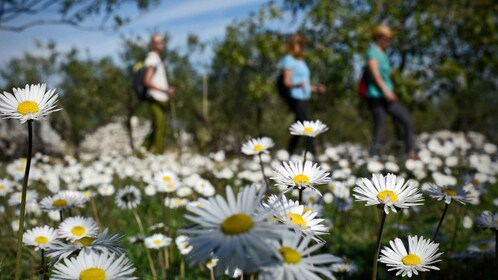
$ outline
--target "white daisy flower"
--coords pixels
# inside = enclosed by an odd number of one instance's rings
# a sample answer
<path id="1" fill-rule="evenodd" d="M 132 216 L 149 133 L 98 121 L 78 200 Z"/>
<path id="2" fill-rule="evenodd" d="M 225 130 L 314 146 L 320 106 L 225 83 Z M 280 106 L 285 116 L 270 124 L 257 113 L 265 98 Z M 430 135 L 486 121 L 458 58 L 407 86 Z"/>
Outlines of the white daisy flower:
<path id="1" fill-rule="evenodd" d="M 120 233 L 109 234 L 107 227 L 103 232 L 99 233 L 96 237 L 83 237 L 72 242 L 68 243 L 58 240 L 54 241 L 50 246 L 47 252 L 47 256 L 51 258 L 59 260 L 65 258 L 67 258 L 73 254 L 82 251 L 89 253 L 92 251 L 96 253 L 102 253 L 106 252 L 115 253 L 118 255 L 124 254 L 125 250 L 121 244 L 121 240 L 123 239 L 124 235 Z"/>
<path id="2" fill-rule="evenodd" d="M 341 257 L 341 262 L 333 264 L 329 267 L 331 270 L 333 272 L 344 275 L 345 274 L 352 274 L 358 271 L 358 268 L 356 264 L 350 259 L 346 257 Z"/>
<path id="3" fill-rule="evenodd" d="M 262 192 L 256 193 L 255 186 L 245 187 L 236 197 L 229 185 L 226 189 L 226 200 L 219 195 L 213 198 L 199 200 L 204 207 L 193 207 L 189 205 L 187 209 L 194 215 L 185 215 L 186 219 L 194 223 L 196 227 L 182 232 L 193 235 L 189 242 L 194 247 L 188 256 L 195 263 L 205 263 L 214 256 L 220 259 L 216 271 L 220 273 L 228 269 L 232 273 L 237 267 L 248 273 L 257 271 L 260 266 L 272 261 L 277 252 L 268 245 L 268 241 L 280 239 L 282 232 L 288 232 L 288 226 L 265 221 L 270 214 L 266 211 L 255 211 L 261 201 Z"/>
<path id="4" fill-rule="evenodd" d="M 40 203 L 41 209 L 47 212 L 55 210 L 59 210 L 68 209 L 75 207 L 83 207 L 88 200 L 81 192 L 77 191 L 62 191 L 55 195 L 50 197 L 45 197 Z"/>
<path id="5" fill-rule="evenodd" d="M 40 84 L 36 85 L 26 85 L 25 89 L 18 88 L 14 88 L 12 94 L 7 92 L 0 94 L 0 116 L 7 118 L 19 119 L 22 124 L 29 120 L 36 120 L 43 119 L 52 112 L 60 110 L 55 108 L 56 107 L 57 95 L 54 89 L 46 91 L 46 84 Z"/>
<path id="6" fill-rule="evenodd" d="M 9 180 L 5 179 L 1 179 L 0 182 L 0 197 L 5 196 L 13 190 L 14 183 Z"/>
<path id="7" fill-rule="evenodd" d="M 124 209 L 133 209 L 137 207 L 140 203 L 141 201 L 141 195 L 140 191 L 137 187 L 130 185 L 129 185 L 124 188 L 119 190 L 116 195 L 115 202 L 119 208 Z"/>
<path id="8" fill-rule="evenodd" d="M 274 214 L 275 218 L 280 222 L 292 226 L 295 230 L 303 233 L 304 234 L 320 235 L 329 234 L 329 228 L 322 224 L 324 219 L 316 219 L 317 213 L 310 208 L 300 204 L 296 201 L 288 200 L 284 195 L 280 198 L 275 195 L 271 195 L 268 201 L 268 206 Z"/>
<path id="9" fill-rule="evenodd" d="M 440 269 L 432 264 L 441 261 L 439 258 L 443 253 L 437 253 L 439 244 L 423 238 L 424 237 L 410 236 L 408 238 L 408 253 L 402 241 L 398 238 L 389 242 L 391 247 L 384 247 L 381 251 L 381 256 L 379 259 L 380 262 L 385 263 L 387 267 L 391 267 L 387 271 L 398 270 L 395 276 L 402 275 L 402 277 L 407 276 L 411 278 L 413 274 L 418 275 L 419 272 L 429 271 L 430 269 L 437 270 Z"/>
<path id="10" fill-rule="evenodd" d="M 190 196 L 193 192 L 191 188 L 186 186 L 182 186 L 176 190 L 176 194 L 180 197 L 185 197 Z"/>
<path id="11" fill-rule="evenodd" d="M 144 243 L 145 243 L 145 247 L 151 249 L 159 249 L 170 245 L 172 240 L 172 239 L 164 235 L 159 233 L 160 234 L 155 234 L 151 236 L 145 238 Z"/>
<path id="12" fill-rule="evenodd" d="M 327 184 L 330 181 L 329 172 L 324 171 L 318 164 L 313 164 L 312 161 L 306 161 L 303 166 L 302 161 L 293 162 L 292 160 L 288 162 L 283 162 L 282 165 L 277 166 L 274 172 L 274 176 L 270 178 L 275 181 L 277 184 L 302 188 L 308 187 L 314 190 L 321 195 L 319 191 L 314 188 L 315 185 Z"/>
<path id="13" fill-rule="evenodd" d="M 218 258 L 211 258 L 206 261 L 206 267 L 211 270 L 215 267 L 216 267 L 219 260 Z"/>
<path id="14" fill-rule="evenodd" d="M 64 238 L 69 240 L 73 242 L 80 239 L 84 237 L 96 237 L 99 231 L 97 223 L 91 218 L 82 217 L 78 216 L 76 217 L 70 217 L 65 219 L 59 226 L 58 231 L 58 235 L 60 238 Z"/>
<path id="15" fill-rule="evenodd" d="M 352 190 L 357 194 L 353 194 L 357 201 L 364 201 L 366 206 L 379 205 L 384 205 L 384 210 L 386 214 L 389 214 L 389 210 L 397 213 L 397 208 L 406 208 L 418 205 L 422 205 L 423 197 L 414 183 L 409 181 L 404 185 L 404 179 L 402 178 L 397 179 L 396 175 L 390 174 L 384 177 L 382 174 L 373 174 L 371 180 L 363 178 L 357 182 L 357 186 Z"/>
<path id="16" fill-rule="evenodd" d="M 189 243 L 190 238 L 187 236 L 183 235 L 179 235 L 175 240 L 177 247 L 182 255 L 185 255 L 189 253 L 193 248 Z"/>
<path id="17" fill-rule="evenodd" d="M 98 189 L 99 194 L 103 196 L 110 196 L 114 194 L 115 193 L 115 189 L 113 185 L 111 184 L 103 184 L 99 186 Z"/>
<path id="18" fill-rule="evenodd" d="M 11 206 L 19 206 L 21 203 L 22 196 L 22 192 L 15 192 L 13 193 L 12 193 L 8 201 L 8 204 Z M 38 197 L 38 192 L 30 190 L 27 190 L 26 195 L 26 203 L 35 202 L 35 204 Z"/>
<path id="19" fill-rule="evenodd" d="M 312 255 L 312 253 L 321 247 L 326 243 L 320 243 L 310 246 L 308 245 L 313 237 L 309 235 L 304 237 L 301 234 L 297 233 L 296 234 L 289 236 L 283 238 L 282 242 L 278 244 L 277 249 L 279 253 L 278 258 L 278 262 L 269 266 L 265 266 L 260 274 L 259 279 L 266 280 L 278 280 L 297 279 L 318 280 L 323 279 L 318 275 L 320 274 L 328 279 L 335 279 L 330 270 L 324 266 L 332 263 L 341 261 L 341 259 L 330 254 L 326 254 Z"/>
<path id="20" fill-rule="evenodd" d="M 494 213 L 494 214 L 489 211 L 485 211 L 478 217 L 477 217 L 475 222 L 477 227 L 484 229 L 490 229 L 496 231 L 498 230 L 498 213 Z"/>
<path id="21" fill-rule="evenodd" d="M 215 190 L 214 186 L 207 180 L 200 178 L 202 179 L 197 180 L 197 181 L 194 186 L 194 190 L 200 194 L 206 197 L 210 197 L 214 195 L 216 191 Z"/>
<path id="22" fill-rule="evenodd" d="M 320 134 L 328 130 L 328 127 L 323 123 L 319 120 L 315 120 L 317 121 L 298 121 L 290 126 L 289 130 L 290 130 L 291 135 L 298 135 L 311 137 L 315 137 Z"/>
<path id="23" fill-rule="evenodd" d="M 32 229 L 26 231 L 23 235 L 23 244 L 30 246 L 34 246 L 38 249 L 47 249 L 51 245 L 53 241 L 57 239 L 57 233 L 55 229 L 46 225 L 42 227 L 36 227 Z"/>
<path id="24" fill-rule="evenodd" d="M 173 209 L 181 207 L 186 205 L 190 202 L 188 200 L 184 198 L 180 198 L 176 197 L 171 198 L 167 197 L 169 198 L 165 198 L 164 203 L 166 207 L 173 208 Z"/>
<path id="25" fill-rule="evenodd" d="M 490 239 L 488 240 L 483 240 L 472 244 L 467 247 L 467 251 L 472 254 L 475 255 L 493 255 L 495 252 L 496 245 L 495 240 Z"/>
<path id="26" fill-rule="evenodd" d="M 262 138 L 258 138 L 252 139 L 247 142 L 243 144 L 241 149 L 243 154 L 250 155 L 256 155 L 262 153 L 268 153 L 268 149 L 269 149 L 274 146 L 274 143 L 272 139 L 268 137 L 260 137 Z"/>
<path id="27" fill-rule="evenodd" d="M 175 173 L 165 170 L 167 171 L 162 171 L 157 174 L 154 178 L 154 182 L 156 183 L 158 193 L 159 192 L 173 192 L 177 190 L 180 186 L 177 175 Z"/>
<path id="28" fill-rule="evenodd" d="M 470 193 L 462 188 L 448 185 L 440 186 L 433 184 L 429 184 L 428 188 L 425 191 L 433 198 L 440 200 L 444 200 L 445 204 L 450 204 L 452 200 L 456 201 L 462 204 L 465 204 L 471 202 L 471 198 Z"/>
<path id="29" fill-rule="evenodd" d="M 88 253 L 80 252 L 78 256 L 74 258 L 64 260 L 55 264 L 50 278 L 56 280 L 71 280 L 75 279 L 86 280 L 104 279 L 109 280 L 118 280 L 139 279 L 136 277 L 132 277 L 132 273 L 136 270 L 124 254 L 118 257 L 113 253 L 110 254 L 107 252 L 100 254 L 93 252 Z"/>

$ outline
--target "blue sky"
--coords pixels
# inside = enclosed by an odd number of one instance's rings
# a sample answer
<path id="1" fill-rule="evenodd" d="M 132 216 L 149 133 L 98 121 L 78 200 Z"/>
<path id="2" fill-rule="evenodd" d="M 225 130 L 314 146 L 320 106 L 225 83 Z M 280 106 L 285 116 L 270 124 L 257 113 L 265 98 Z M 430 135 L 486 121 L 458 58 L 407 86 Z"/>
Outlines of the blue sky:
<path id="1" fill-rule="evenodd" d="M 0 31 L 0 69 L 12 58 L 20 56 L 25 52 L 36 53 L 35 39 L 42 42 L 55 41 L 59 50 L 67 50 L 73 47 L 83 50 L 88 50 L 89 55 L 93 57 L 111 56 L 116 59 L 118 58 L 116 54 L 120 49 L 120 35 L 141 35 L 146 36 L 154 32 L 168 32 L 171 36 L 171 47 L 184 47 L 188 34 L 197 34 L 203 42 L 212 42 L 223 37 L 226 26 L 235 20 L 241 19 L 258 10 L 260 6 L 268 2 L 268 0 L 184 0 L 180 1 L 166 0 L 141 15 L 134 6 L 128 4 L 120 8 L 119 12 L 124 15 L 129 15 L 134 21 L 115 32 L 85 31 L 62 25 L 38 26 L 20 32 Z M 54 16 L 53 12 L 36 15 L 37 18 Z M 13 23 L 24 23 L 31 18 L 21 17 Z M 283 24 L 281 30 L 291 31 L 294 27 Z"/>

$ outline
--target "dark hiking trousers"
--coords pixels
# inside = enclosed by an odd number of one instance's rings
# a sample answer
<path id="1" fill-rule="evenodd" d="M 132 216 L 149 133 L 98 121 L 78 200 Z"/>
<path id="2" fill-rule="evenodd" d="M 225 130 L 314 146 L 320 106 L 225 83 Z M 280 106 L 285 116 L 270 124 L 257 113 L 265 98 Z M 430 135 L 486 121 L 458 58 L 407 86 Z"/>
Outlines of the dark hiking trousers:
<path id="1" fill-rule="evenodd" d="M 390 114 L 396 123 L 397 121 L 404 130 L 404 139 L 406 151 L 407 152 L 413 151 L 415 147 L 414 144 L 414 125 L 406 109 L 398 101 L 394 102 L 389 102 L 384 98 L 367 98 L 367 103 L 373 118 L 373 140 L 371 150 L 371 155 L 379 155 L 381 150 L 385 135 L 384 136 L 386 114 Z"/>
<path id="2" fill-rule="evenodd" d="M 287 100 L 290 109 L 295 115 L 295 121 L 301 121 L 301 122 L 310 120 L 309 104 L 309 100 L 300 100 L 291 98 Z M 288 150 L 289 154 L 292 155 L 296 149 L 299 140 L 302 136 L 293 135 L 289 141 Z M 313 142 L 313 137 L 304 137 L 306 142 L 306 150 L 316 156 L 315 149 Z"/>

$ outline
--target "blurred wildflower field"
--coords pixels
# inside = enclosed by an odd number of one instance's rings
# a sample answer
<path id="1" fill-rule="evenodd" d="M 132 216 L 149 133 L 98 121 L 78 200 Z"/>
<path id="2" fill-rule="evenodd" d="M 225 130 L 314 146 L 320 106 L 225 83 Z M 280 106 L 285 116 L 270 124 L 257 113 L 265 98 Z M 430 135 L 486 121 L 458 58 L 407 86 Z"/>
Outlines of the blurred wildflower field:
<path id="1" fill-rule="evenodd" d="M 125 254 L 136 269 L 131 275 L 143 279 L 166 279 L 209 279 L 216 272 L 216 260 L 199 259 L 192 255 L 198 248 L 190 248 L 188 242 L 193 228 L 192 210 L 206 207 L 207 199 L 220 195 L 214 201 L 218 202 L 226 197 L 229 189 L 234 192 L 263 189 L 265 180 L 261 171 L 260 159 L 267 177 L 276 178 L 275 174 L 282 163 L 302 161 L 303 155 L 289 156 L 286 151 L 269 149 L 270 153 L 257 153 L 253 155 L 229 154 L 221 150 L 211 154 L 199 154 L 184 148 L 180 151 L 171 151 L 163 155 L 124 156 L 110 151 L 100 154 L 82 154 L 79 161 L 72 157 L 54 158 L 39 154 L 34 155 L 28 185 L 26 230 L 47 225 L 62 232 L 70 217 L 89 218 L 97 224 L 94 234 L 89 244 L 67 239 L 80 246 L 59 246 L 50 260 L 78 255 L 78 251 L 88 246 L 88 252 L 102 252 L 106 246 L 119 246 L 109 249 L 117 255 Z M 465 204 L 451 199 L 437 239 L 441 261 L 435 264 L 440 269 L 422 273 L 414 279 L 493 279 L 496 268 L 494 264 L 495 236 L 494 231 L 479 229 L 475 221 L 486 210 L 496 213 L 498 198 L 496 175 L 498 171 L 498 154 L 496 146 L 479 133 L 440 131 L 431 134 L 423 133 L 417 138 L 420 160 L 401 160 L 389 155 L 372 159 L 363 147 L 349 143 L 332 146 L 328 145 L 320 149 L 316 158 L 322 170 L 330 173 L 328 184 L 314 186 L 322 195 L 306 187 L 301 197 L 305 208 L 300 210 L 303 218 L 308 210 L 317 213 L 315 220 L 327 231 L 315 236 L 311 226 L 310 233 L 316 237 L 309 244 L 326 243 L 312 254 L 330 254 L 336 257 L 322 267 L 330 272 L 338 279 L 367 279 L 371 277 L 377 236 L 383 211 L 373 207 L 367 207 L 353 197 L 353 190 L 361 178 L 371 179 L 372 174 L 396 174 L 423 193 L 422 205 L 410 207 L 387 215 L 381 245 L 388 246 L 390 240 L 418 235 L 431 240 L 446 204 L 428 194 L 432 186 L 451 186 L 446 195 L 464 195 L 467 199 Z M 16 246 L 16 233 L 19 221 L 20 188 L 26 164 L 25 158 L 0 165 L 0 279 L 12 279 L 14 273 Z M 39 279 L 40 250 L 24 247 L 22 262 L 22 279 Z M 377 279 L 402 279 L 380 262 Z M 264 272 L 256 268 L 242 277 L 249 279 L 267 279 Z M 276 185 L 275 180 L 269 179 L 269 193 L 278 194 L 288 187 Z M 299 191 L 293 190 L 284 195 L 289 200 L 297 201 Z M 100 249 L 92 243 L 99 232 L 104 236 Z M 221 271 L 215 279 L 232 279 Z M 271 204 L 267 195 L 262 198 L 263 203 Z M 242 220 L 238 220 L 239 225 L 229 230 L 240 230 Z M 301 224 L 290 216 L 290 224 Z M 235 265 L 244 260 L 233 258 Z M 256 150 L 268 147 L 252 147 Z M 287 259 L 285 252 L 279 251 Z"/>

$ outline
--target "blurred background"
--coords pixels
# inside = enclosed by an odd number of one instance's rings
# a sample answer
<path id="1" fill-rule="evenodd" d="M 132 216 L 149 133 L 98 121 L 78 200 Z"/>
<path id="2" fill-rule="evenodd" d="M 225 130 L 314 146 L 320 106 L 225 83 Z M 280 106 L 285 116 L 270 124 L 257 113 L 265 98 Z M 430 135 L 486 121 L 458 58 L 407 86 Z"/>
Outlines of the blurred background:
<path id="1" fill-rule="evenodd" d="M 389 24 L 395 31 L 394 42 L 388 53 L 393 66 L 396 91 L 415 119 L 417 132 L 428 132 L 446 129 L 456 131 L 476 131 L 484 134 L 494 143 L 498 140 L 497 96 L 498 78 L 498 6 L 494 0 L 425 1 L 377 0 L 282 0 L 276 1 L 254 0 L 227 1 L 221 0 L 161 1 L 157 0 L 19 1 L 2 0 L 0 6 L 0 89 L 7 92 L 30 83 L 46 82 L 49 88 L 57 88 L 64 110 L 37 128 L 38 143 L 45 142 L 53 145 L 35 144 L 35 148 L 49 154 L 78 154 L 86 149 L 96 149 L 89 142 L 101 128 L 116 134 L 134 150 L 146 133 L 149 117 L 147 109 L 135 96 L 131 86 L 132 66 L 146 57 L 150 35 L 155 32 L 165 34 L 167 43 L 164 60 L 170 84 L 177 90 L 169 111 L 169 149 L 186 141 L 201 152 L 213 151 L 221 148 L 235 151 L 248 136 L 266 135 L 275 139 L 279 147 L 285 146 L 289 137 L 287 127 L 294 120 L 276 91 L 277 62 L 286 52 L 286 37 L 299 31 L 309 39 L 305 57 L 312 72 L 312 81 L 324 83 L 328 89 L 324 96 L 314 96 L 311 103 L 313 117 L 324 121 L 332 130 L 319 141 L 334 143 L 349 141 L 369 145 L 370 121 L 368 109 L 357 93 L 357 85 L 370 39 L 372 27 L 381 22 Z M 25 137 L 17 137 L 24 132 L 18 123 L 0 120 L 0 156 L 3 160 L 22 157 Z M 402 146 L 392 136 L 387 146 L 392 152 L 401 151 Z"/>

